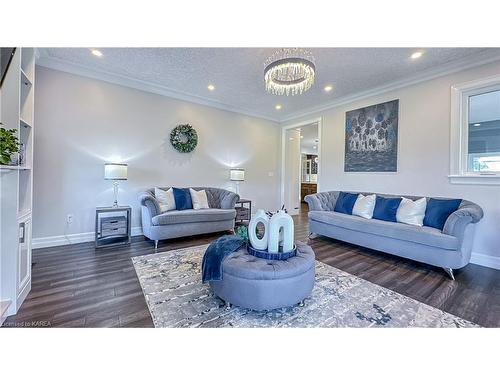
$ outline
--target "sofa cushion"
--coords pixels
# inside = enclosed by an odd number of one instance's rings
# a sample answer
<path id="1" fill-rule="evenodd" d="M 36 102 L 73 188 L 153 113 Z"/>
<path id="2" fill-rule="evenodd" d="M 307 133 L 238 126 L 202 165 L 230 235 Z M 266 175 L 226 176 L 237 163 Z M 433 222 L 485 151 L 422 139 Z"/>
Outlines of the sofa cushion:
<path id="1" fill-rule="evenodd" d="M 208 222 L 232 220 L 236 217 L 236 211 L 233 209 L 205 209 L 201 210 L 188 209 L 180 211 L 169 211 L 156 216 L 152 218 L 153 225 L 162 225 L 186 223 Z"/>
<path id="2" fill-rule="evenodd" d="M 353 208 L 358 197 L 358 194 L 354 194 L 345 192 L 340 192 L 340 193 L 336 201 L 334 211 L 337 212 L 351 215 L 353 210 Z"/>
<path id="3" fill-rule="evenodd" d="M 419 227 L 406 224 L 390 222 L 374 219 L 365 219 L 360 217 L 338 213 L 331 211 L 309 211 L 309 219 L 351 230 L 407 241 L 433 246 L 449 250 L 457 250 L 459 245 L 459 241 L 456 237 L 444 234 L 440 231 L 434 228 L 426 227 Z"/>
<path id="4" fill-rule="evenodd" d="M 427 204 L 423 225 L 426 226 L 436 228 L 440 230 L 443 230 L 446 221 L 451 214 L 457 210 L 462 202 L 462 199 L 440 199 L 430 198 Z"/>
<path id="5" fill-rule="evenodd" d="M 388 198 L 377 196 L 376 199 L 375 207 L 373 211 L 373 218 L 375 219 L 393 222 L 397 222 L 397 211 L 402 199 L 403 198 Z"/>

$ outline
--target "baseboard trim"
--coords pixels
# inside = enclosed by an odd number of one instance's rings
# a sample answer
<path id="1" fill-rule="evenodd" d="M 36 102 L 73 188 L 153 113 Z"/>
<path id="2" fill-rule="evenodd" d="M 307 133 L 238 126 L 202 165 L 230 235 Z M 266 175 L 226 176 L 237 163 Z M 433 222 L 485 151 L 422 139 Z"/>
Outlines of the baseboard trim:
<path id="1" fill-rule="evenodd" d="M 479 253 L 472 253 L 471 258 L 471 263 L 491 268 L 500 270 L 500 257 L 497 257 Z"/>
<path id="2" fill-rule="evenodd" d="M 44 237 L 37 238 L 33 238 L 32 243 L 33 249 L 44 248 L 48 247 L 59 246 L 82 243 L 87 242 L 91 242 L 95 240 L 95 232 L 87 232 L 85 233 L 81 233 L 64 235 Z M 131 230 L 131 235 L 134 236 L 142 235 L 142 227 L 132 227 Z"/>
<path id="3" fill-rule="evenodd" d="M 33 249 L 75 244 L 94 241 L 95 237 L 94 232 L 86 232 L 88 233 L 83 233 L 46 237 L 38 238 L 34 238 L 32 245 Z M 472 253 L 471 258 L 471 263 L 482 266 L 500 270 L 500 257 L 491 256 L 479 253 Z M 133 227 L 131 231 L 132 236 L 142 235 L 142 227 Z"/>

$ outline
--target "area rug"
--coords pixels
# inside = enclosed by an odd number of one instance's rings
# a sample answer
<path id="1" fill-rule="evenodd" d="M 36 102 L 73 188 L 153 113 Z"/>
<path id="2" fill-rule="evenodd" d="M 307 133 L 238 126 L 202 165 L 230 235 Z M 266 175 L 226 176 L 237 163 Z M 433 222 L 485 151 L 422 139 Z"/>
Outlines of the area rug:
<path id="1" fill-rule="evenodd" d="M 237 307 L 227 310 L 223 301 L 213 294 L 208 284 L 201 284 L 201 261 L 207 244 L 168 252 L 131 258 L 133 263 L 149 308 L 155 327 L 478 327 L 475 324 L 415 300 L 347 273 L 316 260 L 316 281 L 312 294 L 305 302 L 305 307 L 296 306 L 268 311 L 259 312 Z"/>

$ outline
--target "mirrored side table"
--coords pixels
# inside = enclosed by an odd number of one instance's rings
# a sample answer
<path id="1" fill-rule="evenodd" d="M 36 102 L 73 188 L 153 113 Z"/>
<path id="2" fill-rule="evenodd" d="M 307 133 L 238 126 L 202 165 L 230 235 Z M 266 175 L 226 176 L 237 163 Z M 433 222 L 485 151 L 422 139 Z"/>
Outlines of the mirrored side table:
<path id="1" fill-rule="evenodd" d="M 97 207 L 96 210 L 95 233 L 95 249 L 128 244 L 131 242 L 131 206 L 112 206 L 110 207 Z"/>
<path id="2" fill-rule="evenodd" d="M 251 219 L 251 214 L 252 204 L 251 200 L 247 199 L 240 198 L 240 200 L 236 202 L 235 208 L 236 212 L 235 224 L 236 226 L 241 225 L 248 225 Z"/>

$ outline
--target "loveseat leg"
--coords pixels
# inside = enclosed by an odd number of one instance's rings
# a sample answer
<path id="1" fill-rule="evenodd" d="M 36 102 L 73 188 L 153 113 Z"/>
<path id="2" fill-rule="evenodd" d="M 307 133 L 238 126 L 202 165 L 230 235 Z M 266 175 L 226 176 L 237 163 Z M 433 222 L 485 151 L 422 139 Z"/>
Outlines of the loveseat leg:
<path id="1" fill-rule="evenodd" d="M 455 280 L 453 272 L 453 269 L 449 268 L 443 268 L 444 270 L 447 274 L 452 280 Z"/>
<path id="2" fill-rule="evenodd" d="M 313 233 L 314 232 L 309 232 L 308 238 L 311 239 L 313 239 L 317 237 L 317 234 Z"/>
<path id="3" fill-rule="evenodd" d="M 155 253 L 158 248 L 158 246 L 159 240 L 156 240 L 154 241 L 155 245 Z"/>
<path id="4" fill-rule="evenodd" d="M 232 306 L 230 302 L 225 301 L 225 310 L 230 310 Z"/>
<path id="5" fill-rule="evenodd" d="M 301 300 L 298 304 L 299 307 L 304 307 L 305 305 L 305 300 Z"/>

